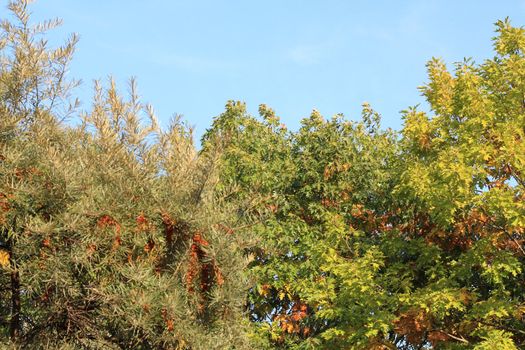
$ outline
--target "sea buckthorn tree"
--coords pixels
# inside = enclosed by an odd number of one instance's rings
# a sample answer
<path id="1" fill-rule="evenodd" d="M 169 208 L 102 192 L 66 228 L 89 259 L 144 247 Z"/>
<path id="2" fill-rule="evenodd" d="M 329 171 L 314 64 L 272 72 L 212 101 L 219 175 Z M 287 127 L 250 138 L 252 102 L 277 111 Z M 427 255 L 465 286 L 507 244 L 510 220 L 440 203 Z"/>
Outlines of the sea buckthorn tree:
<path id="1" fill-rule="evenodd" d="M 233 234 L 226 228 L 235 225 L 237 208 L 223 200 L 215 188 L 220 148 L 210 144 L 206 154 L 197 152 L 192 140 L 192 130 L 175 118 L 165 131 L 158 126 L 152 109 L 139 101 L 134 82 L 130 83 L 130 97 L 122 97 L 111 80 L 108 84 L 96 83 L 92 107 L 82 114 L 69 103 L 75 82 L 68 78 L 68 68 L 76 43 L 74 36 L 60 48 L 49 48 L 44 33 L 60 22 L 30 23 L 29 1 L 22 0 L 9 3 L 12 16 L 2 22 L 0 38 L 1 59 L 0 74 L 0 341 L 2 347 L 44 349 L 235 349 L 252 348 L 245 332 L 247 322 L 242 315 L 247 283 L 243 271 L 247 261 L 240 248 L 244 239 L 241 234 Z"/>

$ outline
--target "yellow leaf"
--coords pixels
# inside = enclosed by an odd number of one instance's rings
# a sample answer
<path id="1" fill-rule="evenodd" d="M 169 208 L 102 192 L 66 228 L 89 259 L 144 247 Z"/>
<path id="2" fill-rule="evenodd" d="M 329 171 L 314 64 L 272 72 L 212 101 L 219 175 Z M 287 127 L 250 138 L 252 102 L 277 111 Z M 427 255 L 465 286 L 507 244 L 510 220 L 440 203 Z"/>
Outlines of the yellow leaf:
<path id="1" fill-rule="evenodd" d="M 8 252 L 5 250 L 0 250 L 0 267 L 4 268 L 8 266 L 9 264 L 9 260 L 10 256 Z"/>

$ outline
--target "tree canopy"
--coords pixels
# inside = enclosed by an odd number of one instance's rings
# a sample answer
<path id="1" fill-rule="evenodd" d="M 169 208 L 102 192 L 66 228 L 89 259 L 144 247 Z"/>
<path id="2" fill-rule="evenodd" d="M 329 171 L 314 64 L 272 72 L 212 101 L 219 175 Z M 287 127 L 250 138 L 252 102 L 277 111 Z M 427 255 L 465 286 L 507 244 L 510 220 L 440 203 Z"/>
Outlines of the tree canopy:
<path id="1" fill-rule="evenodd" d="M 91 110 L 81 113 L 73 94 L 77 82 L 66 75 L 78 39 L 73 35 L 61 47 L 51 48 L 44 35 L 61 21 L 32 24 L 28 10 L 29 0 L 18 0 L 8 4 L 14 20 L 2 20 L 0 38 L 0 344 L 6 348 L 57 349 L 512 349 L 525 348 L 525 29 L 512 26 L 508 19 L 497 22 L 493 57 L 479 64 L 467 58 L 450 69 L 437 57 L 427 62 L 428 82 L 420 89 L 431 111 L 410 107 L 402 112 L 403 126 L 399 131 L 382 128 L 380 114 L 365 102 L 359 121 L 339 115 L 327 119 L 314 109 L 297 130 L 289 131 L 270 107 L 260 104 L 258 117 L 249 115 L 243 102 L 228 100 L 224 113 L 216 117 L 197 147 L 194 143 L 192 129 L 176 117 L 165 130 L 159 126 L 152 108 L 139 100 L 133 80 L 127 97 L 120 94 L 113 81 L 95 83 Z"/>

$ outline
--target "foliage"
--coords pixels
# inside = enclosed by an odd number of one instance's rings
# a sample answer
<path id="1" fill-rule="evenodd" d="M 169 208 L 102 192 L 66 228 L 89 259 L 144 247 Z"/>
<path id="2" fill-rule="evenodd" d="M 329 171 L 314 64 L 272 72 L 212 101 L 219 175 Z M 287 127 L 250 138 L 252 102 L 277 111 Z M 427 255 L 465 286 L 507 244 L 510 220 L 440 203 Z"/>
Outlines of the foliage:
<path id="1" fill-rule="evenodd" d="M 70 86 L 65 73 L 74 49 L 74 37 L 61 48 L 49 49 L 45 40 L 39 40 L 38 35 L 59 22 L 30 26 L 26 0 L 9 4 L 18 22 L 3 21 L 0 120 L 1 266 L 0 287 L 0 341 L 18 348 L 115 349 L 177 349 L 248 348 L 242 309 L 246 287 L 243 271 L 246 261 L 238 247 L 245 238 L 226 233 L 221 227 L 230 225 L 236 209 L 224 202 L 214 190 L 217 156 L 211 151 L 201 156 L 192 144 L 191 130 L 175 119 L 165 132 L 159 128 L 151 108 L 139 102 L 133 81 L 129 99 L 122 99 L 112 81 L 106 89 L 97 82 L 92 111 L 84 114 L 77 126 L 62 121 Z"/>
<path id="2" fill-rule="evenodd" d="M 61 22 L 57 20 L 35 25 L 29 23 L 28 0 L 18 0 L 8 5 L 15 20 L 1 23 L 0 48 L 0 341 L 4 347 L 44 349 L 247 349 L 516 349 L 525 347 L 525 239 L 525 128 L 525 29 L 513 27 L 508 20 L 496 22 L 495 57 L 478 64 L 469 59 L 456 64 L 452 72 L 437 58 L 427 63 L 429 82 L 420 90 L 432 109 L 429 114 L 412 107 L 403 112 L 404 126 L 399 132 L 381 128 L 379 115 L 365 102 L 360 121 L 350 121 L 340 114 L 328 120 L 314 110 L 297 131 L 289 131 L 272 109 L 261 104 L 258 118 L 247 114 L 245 103 L 230 101 L 203 137 L 200 151 L 193 145 L 192 130 L 176 117 L 165 131 L 159 127 L 152 108 L 139 101 L 134 80 L 127 98 L 122 97 L 111 79 L 106 85 L 97 81 L 91 111 L 79 113 L 71 92 L 77 83 L 66 75 L 78 39 L 73 35 L 62 47 L 51 49 L 42 35 Z"/>
<path id="3" fill-rule="evenodd" d="M 496 56 L 479 65 L 468 59 L 459 63 L 452 74 L 438 58 L 428 62 L 429 83 L 420 89 L 433 110 L 433 117 L 412 107 L 404 113 L 404 126 L 399 134 L 379 128 L 379 115 L 365 103 L 362 122 L 348 122 L 341 115 L 327 121 L 315 110 L 298 131 L 290 133 L 282 131 L 264 118 L 260 121 L 230 107 L 214 123 L 216 135 L 224 134 L 227 124 L 230 137 L 224 154 L 222 175 L 223 183 L 238 185 L 245 196 L 270 200 L 260 202 L 256 216 L 244 218 L 262 239 L 252 251 L 255 257 L 250 272 L 256 282 L 250 293 L 248 309 L 261 337 L 266 337 L 274 347 L 291 349 L 352 348 L 516 348 L 525 345 L 523 316 L 524 210 L 524 150 L 525 30 L 511 26 L 507 19 L 497 23 Z"/>

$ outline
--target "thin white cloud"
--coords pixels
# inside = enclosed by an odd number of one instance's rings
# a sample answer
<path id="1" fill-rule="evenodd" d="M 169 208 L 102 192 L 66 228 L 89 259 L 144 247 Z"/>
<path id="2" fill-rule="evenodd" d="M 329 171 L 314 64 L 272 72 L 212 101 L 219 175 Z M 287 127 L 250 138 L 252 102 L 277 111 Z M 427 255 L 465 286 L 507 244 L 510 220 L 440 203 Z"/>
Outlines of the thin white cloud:
<path id="1" fill-rule="evenodd" d="M 324 43 L 312 44 L 301 44 L 293 46 L 286 51 L 285 56 L 287 60 L 299 65 L 307 66 L 312 65 L 320 64 L 327 60 L 328 58 L 332 56 L 336 49 L 335 43 L 331 42 L 322 42 Z"/>
<path id="2" fill-rule="evenodd" d="M 237 65 L 232 62 L 214 58 L 209 58 L 173 53 L 160 53 L 158 52 L 148 57 L 148 61 L 155 64 L 172 67 L 197 72 L 201 72 L 234 69 Z"/>
<path id="3" fill-rule="evenodd" d="M 199 73 L 203 73 L 217 71 L 233 70 L 242 66 L 239 62 L 235 62 L 219 58 L 209 57 L 204 57 L 188 54 L 182 54 L 164 50 L 161 48 L 153 46 L 136 46 L 124 45 L 120 46 L 116 45 L 109 45 L 109 43 L 99 42 L 98 45 L 102 48 L 123 55 L 130 55 L 136 57 L 150 64 Z"/>
<path id="4" fill-rule="evenodd" d="M 323 56 L 323 51 L 320 46 L 316 45 L 299 45 L 291 48 L 287 53 L 287 58 L 296 63 L 302 65 L 311 65 L 316 64 L 320 62 Z"/>

